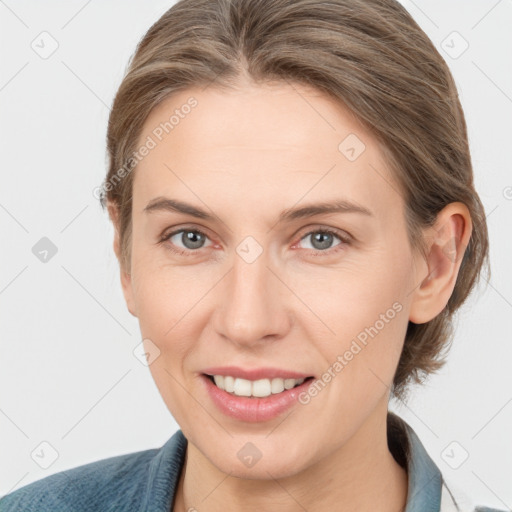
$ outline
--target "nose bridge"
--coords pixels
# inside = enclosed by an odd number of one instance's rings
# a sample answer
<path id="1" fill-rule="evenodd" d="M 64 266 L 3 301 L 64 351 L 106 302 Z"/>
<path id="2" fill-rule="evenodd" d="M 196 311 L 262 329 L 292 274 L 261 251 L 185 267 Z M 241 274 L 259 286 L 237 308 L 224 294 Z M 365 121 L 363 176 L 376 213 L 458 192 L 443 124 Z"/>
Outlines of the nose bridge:
<path id="1" fill-rule="evenodd" d="M 280 337 L 287 327 L 287 317 L 286 306 L 281 303 L 282 294 L 278 289 L 279 281 L 268 267 L 270 263 L 265 250 L 251 237 L 247 237 L 237 248 L 233 258 L 233 265 L 223 289 L 217 322 L 218 332 L 238 344 L 251 344 L 269 336 Z"/>

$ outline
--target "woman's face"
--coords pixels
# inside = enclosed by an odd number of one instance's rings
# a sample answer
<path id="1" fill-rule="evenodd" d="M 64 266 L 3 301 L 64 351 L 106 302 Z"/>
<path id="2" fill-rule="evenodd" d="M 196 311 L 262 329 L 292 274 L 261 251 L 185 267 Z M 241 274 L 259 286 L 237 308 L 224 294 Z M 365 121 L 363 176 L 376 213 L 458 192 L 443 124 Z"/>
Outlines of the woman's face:
<path id="1" fill-rule="evenodd" d="M 391 386 L 407 327 L 413 289 L 418 285 L 418 261 L 407 240 L 403 199 L 375 141 L 352 114 L 320 92 L 302 86 L 279 83 L 272 86 L 245 86 L 238 91 L 222 92 L 213 87 L 186 90 L 172 96 L 151 112 L 139 140 L 142 158 L 134 172 L 131 262 L 131 276 L 123 276 L 123 289 L 131 312 L 138 317 L 150 364 L 150 370 L 163 399 L 192 446 L 218 470 L 245 478 L 286 477 L 305 469 L 355 442 L 369 439 L 384 420 Z M 234 384 L 238 393 L 271 393 L 269 398 L 239 398 L 217 388 L 205 374 L 253 377 Z M 279 393 L 285 374 L 313 377 L 294 390 Z M 180 211 L 160 201 L 167 199 L 189 206 L 189 211 Z M 315 208 L 326 203 L 339 205 L 338 211 Z M 244 374 L 243 370 L 264 369 L 262 373 Z"/>

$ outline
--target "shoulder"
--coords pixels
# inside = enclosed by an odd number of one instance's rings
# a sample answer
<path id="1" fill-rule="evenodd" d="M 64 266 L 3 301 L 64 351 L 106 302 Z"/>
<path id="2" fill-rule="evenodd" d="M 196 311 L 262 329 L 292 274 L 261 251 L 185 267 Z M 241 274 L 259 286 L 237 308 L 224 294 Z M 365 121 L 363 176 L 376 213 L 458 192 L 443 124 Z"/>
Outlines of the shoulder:
<path id="1" fill-rule="evenodd" d="M 453 484 L 453 482 L 448 486 L 444 477 L 443 476 L 442 488 L 442 492 L 440 512 L 506 512 L 503 510 L 485 506 L 483 505 L 478 505 L 470 498 L 469 494 L 463 491 L 460 487 Z"/>
<path id="2" fill-rule="evenodd" d="M 25 486 L 7 495 L 0 499 L 0 511 L 5 512 L 39 512 L 50 511 L 57 512 L 67 510 L 79 511 L 108 510 L 116 510 L 124 504 L 130 503 L 135 510 L 142 497 L 141 487 L 146 484 L 149 467 L 160 449 L 150 449 L 100 460 L 53 474 Z"/>
<path id="3" fill-rule="evenodd" d="M 412 427 L 401 417 L 389 411 L 388 416 L 388 444 L 391 452 L 399 464 L 406 468 L 408 476 L 408 491 L 407 510 L 430 510 L 438 512 L 503 512 L 505 511 L 478 504 L 465 492 L 457 485 L 452 482 L 448 483 L 440 468 L 435 464 Z"/>
<path id="4" fill-rule="evenodd" d="M 477 506 L 474 510 L 474 512 L 505 512 L 504 510 L 500 509 L 491 508 L 484 506 Z"/>

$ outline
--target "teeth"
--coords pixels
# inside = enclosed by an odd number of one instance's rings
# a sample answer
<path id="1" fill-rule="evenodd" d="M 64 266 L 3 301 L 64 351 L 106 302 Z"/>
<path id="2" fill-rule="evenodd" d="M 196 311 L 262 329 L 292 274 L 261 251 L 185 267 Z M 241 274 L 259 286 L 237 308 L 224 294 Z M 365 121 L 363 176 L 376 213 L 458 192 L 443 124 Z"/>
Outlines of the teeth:
<path id="1" fill-rule="evenodd" d="M 271 390 L 272 394 L 276 394 L 282 392 L 285 388 L 284 383 L 284 379 L 274 378 L 271 383 Z"/>
<path id="2" fill-rule="evenodd" d="M 235 379 L 233 377 L 229 376 L 225 376 L 224 379 L 224 390 L 225 390 L 232 393 L 233 391 L 234 393 L 234 383 Z"/>
<path id="3" fill-rule="evenodd" d="M 237 378 L 236 377 L 234 384 L 234 394 L 238 396 L 251 396 L 252 392 L 252 385 L 251 381 L 243 379 Z"/>
<path id="4" fill-rule="evenodd" d="M 293 388 L 295 384 L 295 379 L 285 379 L 284 382 L 284 386 L 286 390 Z"/>
<path id="5" fill-rule="evenodd" d="M 213 375 L 214 381 L 217 387 L 237 396 L 254 397 L 265 397 L 283 392 L 303 383 L 305 379 L 284 379 L 280 378 L 268 379 L 260 379 L 255 381 L 229 376 Z"/>
<path id="6" fill-rule="evenodd" d="M 263 379 L 252 382 L 252 396 L 259 397 L 265 397 L 271 395 L 271 381 L 268 379 Z M 245 382 L 250 382 L 249 380 Z"/>

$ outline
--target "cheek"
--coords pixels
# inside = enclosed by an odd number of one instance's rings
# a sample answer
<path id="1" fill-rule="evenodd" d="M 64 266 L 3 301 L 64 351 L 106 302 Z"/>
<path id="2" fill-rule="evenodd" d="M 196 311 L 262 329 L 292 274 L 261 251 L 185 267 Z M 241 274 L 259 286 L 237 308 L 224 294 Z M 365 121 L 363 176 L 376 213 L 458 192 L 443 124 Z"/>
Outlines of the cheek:
<path id="1" fill-rule="evenodd" d="M 409 292 L 411 291 L 411 261 L 406 251 L 385 252 L 381 251 L 362 265 L 340 272 L 332 272 L 330 276 L 326 275 L 314 283 L 314 293 L 309 292 L 303 299 L 316 315 L 302 325 L 308 332 L 308 339 L 317 340 L 317 348 L 322 354 L 326 367 L 338 375 L 345 375 L 341 380 L 344 388 L 361 388 L 356 392 L 360 394 L 362 389 L 373 389 L 373 383 L 380 389 L 390 384 L 399 359 L 408 323 Z M 331 367 L 337 362 L 336 368 Z M 379 382 L 380 377 L 384 383 Z"/>
<path id="2" fill-rule="evenodd" d="M 190 401 L 190 395 L 184 390 L 191 385 L 187 380 L 187 372 L 184 366 L 190 353 L 194 348 L 194 342 L 198 337 L 201 325 L 196 319 L 194 307 L 204 294 L 194 286 L 190 279 L 186 280 L 177 272 L 173 272 L 170 268 L 162 268 L 155 266 L 153 261 L 134 260 L 133 273 L 133 290 L 137 307 L 139 326 L 142 338 L 149 341 L 143 342 L 149 347 L 146 351 L 157 355 L 149 366 L 150 373 L 168 409 L 179 424 L 187 429 L 188 422 L 194 420 L 194 414 L 187 405 Z"/>
<path id="3" fill-rule="evenodd" d="M 212 267 L 204 266 L 172 266 L 167 262 L 164 250 L 144 250 L 134 251 L 132 271 L 132 288 L 142 338 L 149 338 L 158 348 L 160 356 L 150 368 L 156 380 L 170 378 L 165 369 L 179 377 L 185 373 L 183 366 L 187 362 L 187 357 L 193 350 L 197 350 L 197 343 L 208 317 L 206 311 L 212 296 L 210 292 L 221 276 L 212 271 Z"/>
<path id="4" fill-rule="evenodd" d="M 320 327 L 326 334 L 345 340 L 355 336 L 366 327 L 374 324 L 387 310 L 394 319 L 397 306 L 390 310 L 396 302 L 405 310 L 409 294 L 412 288 L 411 277 L 411 261 L 405 253 L 399 254 L 376 249 L 374 252 L 336 269 L 324 269 L 306 278 L 301 277 L 294 283 L 295 289 L 301 290 L 300 296 L 317 318 L 322 320 Z M 320 326 L 315 324 L 316 329 Z"/>
<path id="5" fill-rule="evenodd" d="M 141 333 L 143 338 L 148 338 L 157 345 L 160 351 L 165 353 L 168 349 L 165 339 L 176 338 L 176 332 L 180 326 L 180 319 L 186 315 L 187 307 L 187 296 L 190 295 L 189 288 L 168 268 L 164 268 L 148 255 L 135 250 L 132 262 L 132 291 Z"/>
<path id="6" fill-rule="evenodd" d="M 165 250 L 161 247 L 152 247 L 141 236 L 134 240 L 132 264 L 132 286 L 134 301 L 137 307 L 138 317 L 142 327 L 150 328 L 161 337 L 185 314 L 187 303 L 200 293 L 197 282 L 189 268 L 172 267 L 166 259 Z"/>
<path id="7" fill-rule="evenodd" d="M 325 391 L 321 391 L 311 410 L 313 416 L 320 417 L 323 413 L 327 414 L 325 421 L 328 430 L 335 439 L 342 432 L 349 432 L 372 411 L 390 390 L 401 352 L 408 323 L 407 307 L 404 303 L 404 284 L 400 282 L 400 277 L 387 274 L 387 278 L 381 277 L 378 282 L 357 280 L 358 286 L 352 290 L 346 289 L 344 293 L 337 292 L 335 300 L 325 302 L 322 310 L 320 303 L 316 304 L 320 315 L 336 334 L 331 333 L 322 327 L 324 334 L 320 336 L 317 322 L 315 322 L 316 329 L 311 328 L 308 332 L 309 339 L 316 340 L 316 348 L 321 354 L 324 364 L 324 372 L 319 380 L 326 382 Z"/>

